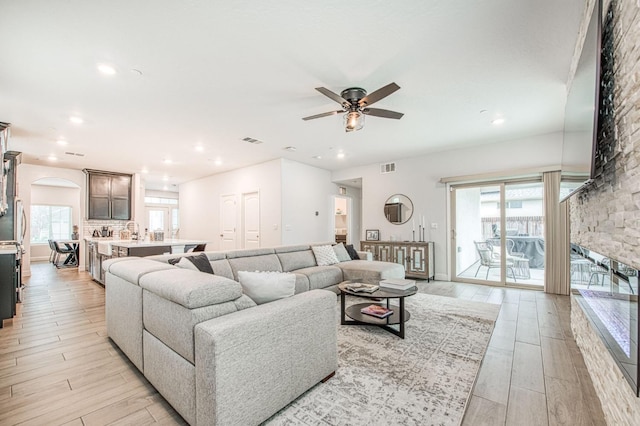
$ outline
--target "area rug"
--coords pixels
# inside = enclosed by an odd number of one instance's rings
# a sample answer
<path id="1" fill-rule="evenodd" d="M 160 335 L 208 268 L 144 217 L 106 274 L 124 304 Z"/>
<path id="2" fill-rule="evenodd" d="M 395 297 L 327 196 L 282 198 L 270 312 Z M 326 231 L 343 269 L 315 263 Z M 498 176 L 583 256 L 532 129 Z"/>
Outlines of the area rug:
<path id="1" fill-rule="evenodd" d="M 405 327 L 406 339 L 401 339 L 377 327 L 365 326 L 338 326 L 339 367 L 335 376 L 326 382 L 315 386 L 264 423 L 269 426 L 284 425 L 460 425 L 479 368 L 493 330 L 500 306 L 426 294 L 417 294 L 404 300 L 411 317 Z M 361 303 L 363 299 L 349 298 L 347 304 Z M 339 324 L 339 302 L 337 314 Z"/>

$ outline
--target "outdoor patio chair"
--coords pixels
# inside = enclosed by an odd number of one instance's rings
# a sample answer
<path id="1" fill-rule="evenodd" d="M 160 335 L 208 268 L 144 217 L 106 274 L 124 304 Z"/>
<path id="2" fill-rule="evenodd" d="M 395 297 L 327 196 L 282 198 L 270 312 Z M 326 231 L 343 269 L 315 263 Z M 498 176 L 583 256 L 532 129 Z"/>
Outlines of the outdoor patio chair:
<path id="1" fill-rule="evenodd" d="M 488 279 L 488 275 L 491 268 L 501 268 L 500 255 L 496 256 L 491 247 L 487 242 L 480 242 L 474 241 L 476 248 L 478 254 L 480 258 L 480 263 L 476 272 L 475 276 L 477 276 L 481 267 L 483 266 L 487 267 L 487 270 L 485 279 Z M 507 259 L 506 263 L 507 271 L 507 275 L 510 271 L 515 283 L 516 277 L 513 266 L 514 266 L 513 261 Z"/>

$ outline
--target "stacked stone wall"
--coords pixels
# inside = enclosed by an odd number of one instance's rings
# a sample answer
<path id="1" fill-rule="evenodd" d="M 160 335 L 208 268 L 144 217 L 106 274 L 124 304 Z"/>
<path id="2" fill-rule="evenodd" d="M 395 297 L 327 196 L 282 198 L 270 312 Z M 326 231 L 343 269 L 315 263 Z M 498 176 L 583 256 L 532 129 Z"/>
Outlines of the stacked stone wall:
<path id="1" fill-rule="evenodd" d="M 571 241 L 640 270 L 640 2 L 632 0 L 606 0 L 603 10 L 605 17 L 603 48 L 603 78 L 599 136 L 596 153 L 596 177 L 594 183 L 570 201 L 571 231 Z M 603 408 L 608 425 L 640 425 L 640 400 L 635 394 L 578 304 L 572 303 L 572 327 Z"/>

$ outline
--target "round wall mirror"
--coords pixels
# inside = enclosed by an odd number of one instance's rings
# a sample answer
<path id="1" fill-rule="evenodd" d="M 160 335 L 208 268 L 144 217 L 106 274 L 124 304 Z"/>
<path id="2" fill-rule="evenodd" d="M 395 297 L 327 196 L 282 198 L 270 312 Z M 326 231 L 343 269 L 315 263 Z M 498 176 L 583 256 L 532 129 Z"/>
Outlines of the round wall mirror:
<path id="1" fill-rule="evenodd" d="M 391 224 L 402 224 L 407 222 L 412 217 L 413 211 L 413 203 L 407 196 L 400 194 L 394 194 L 387 199 L 384 206 L 384 216 Z"/>

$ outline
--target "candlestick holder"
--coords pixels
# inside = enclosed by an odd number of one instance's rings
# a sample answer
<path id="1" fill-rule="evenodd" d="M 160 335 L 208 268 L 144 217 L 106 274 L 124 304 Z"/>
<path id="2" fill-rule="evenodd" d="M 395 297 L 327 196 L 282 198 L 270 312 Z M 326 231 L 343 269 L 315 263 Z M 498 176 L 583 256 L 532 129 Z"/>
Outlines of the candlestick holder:
<path id="1" fill-rule="evenodd" d="M 412 240 L 413 242 L 417 241 L 415 239 L 415 230 L 413 230 L 412 233 Z"/>
<path id="2" fill-rule="evenodd" d="M 423 230 L 422 225 L 419 225 L 418 234 L 419 242 L 422 242 L 422 234 L 423 236 L 422 228 Z"/>
<path id="3" fill-rule="evenodd" d="M 425 237 L 425 229 L 423 226 L 422 231 L 422 241 L 425 242 L 427 241 Z"/>

